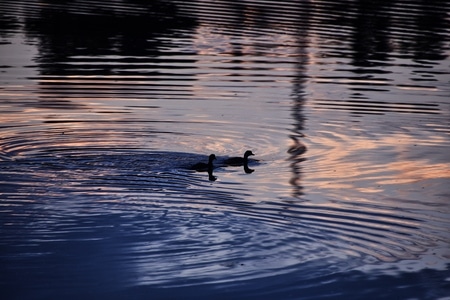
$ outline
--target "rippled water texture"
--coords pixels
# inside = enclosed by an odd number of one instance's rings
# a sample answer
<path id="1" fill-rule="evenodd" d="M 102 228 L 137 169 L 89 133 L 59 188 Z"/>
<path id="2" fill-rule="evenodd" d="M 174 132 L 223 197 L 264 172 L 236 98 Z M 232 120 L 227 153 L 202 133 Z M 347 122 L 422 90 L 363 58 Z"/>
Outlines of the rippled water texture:
<path id="1" fill-rule="evenodd" d="M 450 296 L 450 138 L 450 3 L 446 1 L 105 1 L 1 1 L 0 12 L 0 291 L 5 299 L 440 299 Z M 255 154 L 247 166 L 227 166 L 224 159 L 241 155 L 250 148 Z M 209 153 L 217 155 L 213 172 L 197 172 L 188 168 L 196 162 L 207 162 Z"/>

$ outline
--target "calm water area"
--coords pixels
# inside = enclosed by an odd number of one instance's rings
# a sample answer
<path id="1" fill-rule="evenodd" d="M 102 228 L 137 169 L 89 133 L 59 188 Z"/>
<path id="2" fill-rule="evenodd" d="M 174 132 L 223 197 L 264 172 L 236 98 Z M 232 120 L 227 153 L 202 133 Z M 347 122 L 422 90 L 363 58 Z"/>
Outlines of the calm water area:
<path id="1" fill-rule="evenodd" d="M 133 0 L 18 1 L 2 0 L 0 4 L 0 291 L 4 299 L 450 299 L 450 1 L 397 0 L 392 1 L 324 0 L 273 1 L 261 0 L 225 1 Z M 242 156 L 247 149 L 255 154 L 246 166 L 226 166 L 226 158 Z M 217 155 L 212 172 L 198 172 L 188 168 L 196 162 L 207 162 L 210 154 Z"/>

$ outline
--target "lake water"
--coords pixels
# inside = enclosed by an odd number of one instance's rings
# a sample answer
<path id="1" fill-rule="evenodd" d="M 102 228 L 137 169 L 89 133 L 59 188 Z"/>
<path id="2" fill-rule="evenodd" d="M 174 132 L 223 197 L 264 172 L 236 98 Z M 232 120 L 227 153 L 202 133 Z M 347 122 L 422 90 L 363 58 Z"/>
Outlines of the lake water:
<path id="1" fill-rule="evenodd" d="M 446 1 L 199 1 L 3 1 L 0 5 L 0 286 L 6 299 L 450 299 L 450 3 Z M 247 169 L 223 165 L 226 157 L 241 156 L 248 148 L 255 154 Z M 206 162 L 210 153 L 217 155 L 213 174 L 189 170 L 190 164 Z"/>

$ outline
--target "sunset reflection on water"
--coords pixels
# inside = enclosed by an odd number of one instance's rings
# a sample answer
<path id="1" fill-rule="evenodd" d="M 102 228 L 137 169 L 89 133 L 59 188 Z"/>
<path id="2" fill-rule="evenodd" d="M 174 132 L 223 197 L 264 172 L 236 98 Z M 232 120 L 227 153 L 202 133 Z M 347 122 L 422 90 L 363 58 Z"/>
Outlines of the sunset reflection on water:
<path id="1" fill-rule="evenodd" d="M 449 39 L 440 4 L 428 5 L 410 2 L 415 9 L 402 11 L 397 3 L 365 3 L 349 0 L 344 3 L 283 1 L 280 5 L 265 1 L 246 1 L 236 4 L 225 1 L 161 2 L 97 1 L 91 4 L 96 11 L 78 1 L 65 5 L 51 1 L 44 5 L 28 5 L 28 1 L 1 3 L 0 11 L 15 17 L 0 24 L 2 58 L 0 92 L 0 160 L 2 273 L 0 280 L 10 298 L 53 298 L 64 296 L 135 296 L 150 295 L 207 299 L 212 297 L 256 299 L 327 298 L 330 290 L 347 299 L 428 297 L 428 291 L 443 297 L 449 260 L 449 200 L 450 161 L 447 153 L 450 110 L 448 102 Z M 244 166 L 227 166 L 224 159 L 243 155 L 246 150 L 253 150 L 255 160 Z M 218 157 L 210 174 L 189 169 L 196 162 L 206 163 L 211 152 Z M 421 25 L 420 18 L 437 20 L 431 37 Z M 98 21 L 106 26 L 91 27 Z"/>

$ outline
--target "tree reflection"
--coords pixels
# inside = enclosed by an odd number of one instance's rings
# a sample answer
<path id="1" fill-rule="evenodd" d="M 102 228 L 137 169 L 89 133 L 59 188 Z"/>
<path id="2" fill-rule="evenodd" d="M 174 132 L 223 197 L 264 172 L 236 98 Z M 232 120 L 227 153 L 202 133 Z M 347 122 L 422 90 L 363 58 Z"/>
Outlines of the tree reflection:
<path id="1" fill-rule="evenodd" d="M 291 163 L 292 176 L 289 183 L 293 186 L 293 191 L 292 193 L 294 198 L 300 198 L 303 194 L 303 187 L 301 183 L 302 174 L 301 167 L 301 162 L 305 160 L 304 155 L 306 151 L 306 146 L 302 143 L 304 124 L 305 118 L 304 120 L 303 107 L 306 100 L 304 97 L 304 86 L 307 78 L 306 71 L 306 67 L 308 64 L 308 57 L 306 48 L 308 47 L 308 37 L 309 21 L 308 17 L 311 13 L 311 6 L 309 2 L 305 2 L 305 6 L 301 8 L 304 12 L 302 22 L 297 24 L 296 45 L 297 43 L 296 53 L 297 61 L 295 65 L 295 76 L 292 82 L 292 91 L 291 95 L 292 101 L 292 110 L 291 115 L 294 121 L 294 127 L 289 135 L 292 143 L 287 152 L 289 156 L 288 158 Z"/>
<path id="2" fill-rule="evenodd" d="M 37 38 L 39 55 L 35 58 L 42 76 L 53 76 L 99 76 L 99 82 L 109 75 L 125 75 L 122 80 L 130 80 L 127 75 L 148 76 L 144 85 L 147 90 L 160 79 L 152 75 L 169 69 L 148 67 L 161 61 L 165 49 L 170 48 L 170 39 L 177 40 L 176 28 L 191 31 L 202 22 L 217 28 L 227 27 L 234 29 L 224 31 L 235 37 L 251 31 L 255 41 L 252 56 L 257 57 L 266 53 L 257 51 L 263 47 L 276 49 L 277 45 L 258 43 L 258 35 L 264 34 L 264 30 L 289 33 L 296 42 L 295 56 L 297 60 L 292 85 L 292 117 L 295 126 L 288 134 L 293 143 L 287 150 L 292 170 L 291 184 L 294 188 L 294 197 L 302 196 L 301 175 L 301 162 L 305 160 L 306 146 L 302 143 L 304 122 L 303 109 L 306 100 L 304 91 L 310 54 L 306 49 L 310 44 L 309 39 L 319 37 L 349 44 L 349 49 L 339 52 L 331 46 L 324 55 L 349 58 L 355 72 L 374 72 L 366 67 L 385 64 L 394 51 L 408 57 L 418 60 L 444 60 L 447 56 L 448 7 L 445 2 L 435 0 L 361 1 L 354 0 L 336 1 L 284 1 L 283 5 L 275 6 L 273 1 L 164 1 L 160 0 L 150 1 L 137 0 L 89 1 L 89 5 L 76 1 L 46 0 L 30 6 L 31 1 L 18 1 L 4 0 L 2 6 L 17 8 L 11 16 L 6 14 L 0 23 L 0 36 L 6 36 L 10 30 L 17 30 L 19 21 L 24 20 L 24 30 L 28 37 Z M 58 91 L 63 91 L 52 100 L 47 91 L 40 101 L 40 105 L 71 109 L 75 108 L 63 90 L 70 85 L 78 85 L 77 79 L 50 83 Z M 232 57 L 239 57 L 239 62 L 244 62 L 245 47 L 237 42 L 232 42 Z M 80 94 L 85 97 L 86 90 L 98 88 L 95 82 L 86 82 Z M 49 81 L 39 80 L 43 90 L 49 89 Z M 190 82 L 184 82 L 183 93 L 189 93 Z M 135 63 L 138 59 L 142 59 L 131 71 L 128 64 Z M 79 57 L 98 57 L 90 62 Z M 243 166 L 246 173 L 254 172 L 247 166 Z M 113 88 L 105 83 L 105 90 Z M 115 57 L 110 61 L 104 57 Z M 165 33 L 168 38 L 160 39 Z M 194 62 L 194 58 L 185 58 Z M 178 68 L 179 64 L 169 68 Z"/>
<path id="3" fill-rule="evenodd" d="M 69 1 L 46 0 L 46 5 L 31 8 L 25 7 L 25 30 L 30 37 L 35 37 L 40 40 L 39 49 L 40 54 L 36 60 L 40 65 L 43 74 L 78 75 L 102 75 L 113 74 L 118 65 L 98 65 L 94 64 L 89 68 L 82 68 L 68 67 L 66 63 L 72 61 L 72 56 L 96 56 L 119 55 L 126 57 L 146 57 L 150 58 L 160 55 L 161 42 L 153 38 L 165 32 L 169 32 L 176 28 L 192 28 L 195 24 L 193 19 L 179 16 L 175 5 L 171 2 L 159 1 L 111 1 L 107 2 L 97 1 L 92 1 L 89 7 L 78 5 Z"/>

